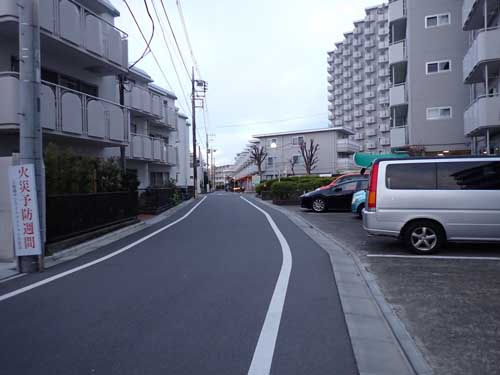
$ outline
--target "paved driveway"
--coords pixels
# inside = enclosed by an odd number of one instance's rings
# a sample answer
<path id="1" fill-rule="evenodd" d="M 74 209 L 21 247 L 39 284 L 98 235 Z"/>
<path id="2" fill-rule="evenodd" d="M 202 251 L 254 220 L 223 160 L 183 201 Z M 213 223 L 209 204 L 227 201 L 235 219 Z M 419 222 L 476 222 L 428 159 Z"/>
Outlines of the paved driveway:
<path id="1" fill-rule="evenodd" d="M 470 244 L 450 245 L 439 254 L 440 257 L 424 258 L 412 257 L 400 242 L 389 238 L 369 237 L 362 228 L 361 220 L 350 213 L 332 213 L 317 214 L 297 207 L 287 207 L 288 210 L 295 212 L 320 229 L 329 233 L 359 255 L 367 270 L 375 274 L 386 297 L 414 337 L 435 370 L 436 375 L 500 374 L 500 244 Z M 393 255 L 404 256 L 400 258 L 388 257 Z"/>

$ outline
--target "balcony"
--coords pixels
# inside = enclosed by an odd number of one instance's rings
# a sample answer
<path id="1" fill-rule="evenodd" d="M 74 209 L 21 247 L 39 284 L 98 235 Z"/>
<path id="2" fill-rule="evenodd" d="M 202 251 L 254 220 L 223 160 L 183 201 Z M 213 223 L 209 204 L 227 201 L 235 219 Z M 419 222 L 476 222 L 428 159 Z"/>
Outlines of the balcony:
<path id="1" fill-rule="evenodd" d="M 330 83 L 332 83 L 334 81 L 334 77 L 330 75 L 330 76 L 327 77 L 327 81 Z"/>
<path id="2" fill-rule="evenodd" d="M 389 98 L 388 96 L 380 96 L 378 100 L 379 104 L 383 105 L 388 104 L 390 103 Z"/>
<path id="3" fill-rule="evenodd" d="M 377 134 L 377 133 L 376 129 L 370 129 L 366 130 L 366 135 L 369 137 L 376 136 Z"/>
<path id="4" fill-rule="evenodd" d="M 332 85 L 328 85 L 327 88 L 328 92 L 330 92 L 334 91 L 334 87 Z"/>
<path id="5" fill-rule="evenodd" d="M 389 28 L 387 27 L 383 27 L 385 28 L 379 28 L 378 31 L 378 36 L 385 36 L 389 35 Z"/>
<path id="6" fill-rule="evenodd" d="M 334 122 L 334 124 L 336 127 L 344 125 L 343 124 L 343 123 L 342 119 L 336 119 Z"/>
<path id="7" fill-rule="evenodd" d="M 375 67 L 372 65 L 367 65 L 365 68 L 365 73 L 374 73 L 375 71 Z"/>
<path id="8" fill-rule="evenodd" d="M 350 60 L 345 60 L 343 63 L 343 67 L 350 67 L 352 64 Z"/>
<path id="9" fill-rule="evenodd" d="M 404 0 L 396 0 L 389 2 L 388 18 L 389 22 L 393 22 L 400 19 L 405 18 L 406 18 L 406 1 Z"/>
<path id="10" fill-rule="evenodd" d="M 343 110 L 346 111 L 351 111 L 352 109 L 352 104 L 348 103 L 343 105 Z"/>
<path id="11" fill-rule="evenodd" d="M 170 145 L 166 144 L 162 139 L 136 134 L 131 134 L 131 141 L 127 151 L 127 158 L 159 163 L 173 165 L 177 164 L 176 150 Z"/>
<path id="12" fill-rule="evenodd" d="M 368 116 L 366 119 L 366 123 L 369 125 L 376 123 L 376 118 L 373 116 Z"/>
<path id="13" fill-rule="evenodd" d="M 389 48 L 389 62 L 390 64 L 394 64 L 407 61 L 406 40 L 402 40 L 397 42 L 390 45 Z"/>
<path id="14" fill-rule="evenodd" d="M 332 66 L 328 66 L 327 71 L 329 73 L 333 73 L 334 69 Z"/>
<path id="15" fill-rule="evenodd" d="M 352 158 L 338 158 L 336 163 L 337 171 L 357 170 L 359 170 L 359 168 L 354 162 Z"/>
<path id="16" fill-rule="evenodd" d="M 390 75 L 390 70 L 388 69 L 383 69 L 379 70 L 378 76 L 382 78 L 389 77 Z"/>
<path id="17" fill-rule="evenodd" d="M 378 48 L 381 49 L 388 49 L 389 47 L 389 43 L 386 39 L 386 41 L 382 41 L 378 43 Z"/>
<path id="18" fill-rule="evenodd" d="M 382 146 L 389 146 L 391 145 L 391 141 L 389 137 L 381 137 L 379 141 Z"/>
<path id="19" fill-rule="evenodd" d="M 359 94 L 363 92 L 363 88 L 359 86 L 355 86 L 353 91 L 354 91 L 355 94 Z"/>
<path id="20" fill-rule="evenodd" d="M 375 111 L 376 107 L 375 104 L 371 103 L 370 104 L 366 104 L 365 107 L 365 111 L 369 112 L 374 111 Z"/>
<path id="21" fill-rule="evenodd" d="M 376 143 L 374 142 L 368 142 L 366 145 L 367 148 L 371 150 L 374 149 L 378 148 L 377 147 Z"/>
<path id="22" fill-rule="evenodd" d="M 375 34 L 375 28 L 373 27 L 367 27 L 369 28 L 365 28 L 364 33 L 366 35 L 371 35 Z"/>
<path id="23" fill-rule="evenodd" d="M 390 130 L 390 125 L 388 124 L 382 124 L 378 126 L 380 127 L 379 128 L 380 132 L 385 133 L 385 132 L 389 132 L 391 129 Z"/>
<path id="24" fill-rule="evenodd" d="M 329 103 L 331 104 L 328 104 L 328 110 L 331 111 L 333 110 L 333 104 Z"/>
<path id="25" fill-rule="evenodd" d="M 354 128 L 356 129 L 360 129 L 364 128 L 364 124 L 360 121 L 356 121 L 354 124 Z"/>
<path id="26" fill-rule="evenodd" d="M 343 92 L 343 90 L 341 89 L 337 89 L 334 91 L 334 95 L 341 95 Z"/>
<path id="27" fill-rule="evenodd" d="M 357 70 L 361 70 L 363 68 L 363 64 L 359 63 L 354 63 L 353 65 L 353 69 L 357 71 Z"/>
<path id="28" fill-rule="evenodd" d="M 334 59 L 333 55 L 328 55 L 327 59 L 327 63 L 329 63 L 329 64 L 333 62 L 334 60 Z"/>
<path id="29" fill-rule="evenodd" d="M 356 82 L 362 81 L 362 76 L 358 74 L 355 74 L 353 77 L 353 81 Z"/>
<path id="30" fill-rule="evenodd" d="M 334 119 L 334 115 L 330 113 L 328 116 L 328 120 L 330 120 L 330 121 Z M 336 112 L 335 114 L 337 114 Z"/>
<path id="31" fill-rule="evenodd" d="M 386 119 L 390 117 L 390 111 L 388 110 L 381 110 L 383 111 L 379 111 L 378 114 L 379 118 L 384 119 Z"/>
<path id="32" fill-rule="evenodd" d="M 360 133 L 356 134 L 355 133 L 354 139 L 360 141 L 358 140 L 363 140 L 364 138 L 364 134 Z"/>
<path id="33" fill-rule="evenodd" d="M 343 119 L 345 123 L 346 122 L 350 122 L 354 120 L 353 119 L 352 115 L 344 115 Z"/>
<path id="34" fill-rule="evenodd" d="M 370 61 L 370 60 L 374 60 L 375 59 L 375 55 L 371 52 L 366 54 L 365 55 L 365 60 Z"/>
<path id="35" fill-rule="evenodd" d="M 368 91 L 366 92 L 365 93 L 365 98 L 368 99 L 374 98 L 376 95 L 374 91 Z"/>
<path id="36" fill-rule="evenodd" d="M 342 105 L 343 103 L 342 99 L 336 99 L 334 102 L 335 105 Z"/>
<path id="37" fill-rule="evenodd" d="M 335 109 L 334 114 L 336 115 L 334 116 L 339 116 L 343 115 L 343 110 L 341 109 Z M 328 118 L 331 120 L 334 118 Z"/>
<path id="38" fill-rule="evenodd" d="M 407 140 L 406 142 L 407 134 L 407 130 L 406 126 L 401 126 L 403 127 L 397 127 L 391 128 L 390 133 L 390 143 L 392 147 L 401 147 L 407 145 Z"/>
<path id="39" fill-rule="evenodd" d="M 343 84 L 343 88 L 346 89 L 351 89 L 352 87 L 352 82 L 346 82 Z"/>
<path id="40" fill-rule="evenodd" d="M 356 47 L 358 47 L 362 45 L 362 43 L 361 39 L 356 38 L 353 42 L 353 46 Z"/>
<path id="41" fill-rule="evenodd" d="M 380 55 L 378 59 L 378 63 L 382 64 L 385 63 L 389 62 L 389 57 L 385 55 Z"/>
<path id="42" fill-rule="evenodd" d="M 72 137 L 100 143 L 104 145 L 128 145 L 128 124 L 129 114 L 126 108 L 118 104 L 43 81 L 40 90 L 40 121 L 45 134 L 48 135 Z M 18 101 L 19 91 L 18 73 L 8 72 L 0 73 L 0 92 L 8 93 L 0 103 L 0 130 L 11 131 L 17 131 L 19 125 L 18 114 L 20 110 Z"/>
<path id="43" fill-rule="evenodd" d="M 378 85 L 377 90 L 380 91 L 386 91 L 390 89 L 390 83 L 386 82 L 387 83 L 382 83 Z"/>
<path id="44" fill-rule="evenodd" d="M 359 110 L 355 110 L 354 112 L 354 116 L 357 117 L 362 117 L 364 113 L 362 112 L 364 111 Z"/>
<path id="45" fill-rule="evenodd" d="M 371 78 L 369 78 L 365 80 L 365 85 L 368 86 L 374 86 L 376 83 L 375 79 Z"/>
<path id="46" fill-rule="evenodd" d="M 364 44 L 364 47 L 367 49 L 374 48 L 376 44 L 375 45 L 375 41 L 371 40 L 367 40 Z"/>
<path id="47" fill-rule="evenodd" d="M 386 13 L 381 13 L 383 14 L 378 14 L 377 17 L 377 21 L 380 22 L 384 22 L 388 20 L 388 14 Z"/>
<path id="48" fill-rule="evenodd" d="M 356 97 L 353 101 L 354 105 L 362 105 L 363 103 L 363 99 Z"/>
<path id="49" fill-rule="evenodd" d="M 361 58 L 362 57 L 362 53 L 360 51 L 356 51 L 353 53 L 353 57 L 357 59 Z"/>
<path id="50" fill-rule="evenodd" d="M 57 54 L 61 58 L 88 69 L 101 74 L 114 74 L 126 72 L 128 67 L 127 54 L 128 56 L 127 34 L 122 31 L 107 21 L 78 3 L 71 0 L 44 0 L 39 9 L 39 15 L 41 31 L 41 48 L 45 55 Z M 18 12 L 16 0 L 2 0 L 0 8 L 0 34 L 4 36 L 17 37 L 18 33 Z"/>
<path id="51" fill-rule="evenodd" d="M 488 62 L 496 60 L 497 63 L 500 63 L 500 43 L 497 42 L 500 40 L 500 28 L 493 28 L 484 30 L 480 30 L 465 56 L 463 62 L 463 78 L 466 83 L 478 82 L 484 80 L 484 72 L 482 68 Z"/>
<path id="52" fill-rule="evenodd" d="M 343 152 L 354 153 L 360 151 L 361 147 L 360 146 L 357 142 L 352 141 L 348 139 L 338 139 L 336 145 L 336 152 Z"/>
<path id="53" fill-rule="evenodd" d="M 486 96 L 482 96 L 476 99 L 466 110 L 464 114 L 464 132 L 466 136 L 472 136 L 480 134 L 487 128 L 493 128 L 491 127 L 500 128 L 500 96 L 498 95 Z"/>
<path id="54" fill-rule="evenodd" d="M 396 85 L 392 86 L 389 90 L 389 95 L 390 105 L 393 106 L 405 105 L 408 103 L 407 96 L 406 83 Z"/>

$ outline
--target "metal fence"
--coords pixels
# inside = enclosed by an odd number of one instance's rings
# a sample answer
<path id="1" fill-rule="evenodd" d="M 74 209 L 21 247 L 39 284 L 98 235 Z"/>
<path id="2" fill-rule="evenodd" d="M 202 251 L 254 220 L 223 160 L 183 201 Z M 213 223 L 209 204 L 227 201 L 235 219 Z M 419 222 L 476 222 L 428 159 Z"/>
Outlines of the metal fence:
<path id="1" fill-rule="evenodd" d="M 145 214 L 152 214 L 154 215 L 163 212 L 185 200 L 190 199 L 192 195 L 188 190 L 176 188 L 148 188 L 138 190 L 139 196 L 139 212 Z"/>
<path id="2" fill-rule="evenodd" d="M 53 195 L 47 197 L 47 243 L 52 243 L 83 234 L 126 221 L 135 218 L 138 213 L 138 192 L 113 192 L 111 193 L 79 194 Z"/>

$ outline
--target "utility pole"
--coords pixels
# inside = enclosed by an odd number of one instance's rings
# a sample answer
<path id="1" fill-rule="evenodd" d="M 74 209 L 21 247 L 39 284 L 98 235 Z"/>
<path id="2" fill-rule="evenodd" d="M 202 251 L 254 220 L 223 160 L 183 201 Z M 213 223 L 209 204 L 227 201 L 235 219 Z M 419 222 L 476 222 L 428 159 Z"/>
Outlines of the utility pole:
<path id="1" fill-rule="evenodd" d="M 212 183 L 215 190 L 216 183 L 215 168 L 214 154 L 216 151 L 215 149 L 211 149 L 211 154 L 212 160 L 211 158 L 212 174 Z"/>
<path id="2" fill-rule="evenodd" d="M 45 219 L 45 173 L 43 159 L 42 131 L 40 121 L 40 90 L 41 72 L 40 49 L 39 0 L 19 0 L 19 49 L 20 71 L 20 88 L 19 92 L 20 110 L 19 120 L 20 124 L 20 164 L 34 164 L 40 228 L 40 236 L 42 243 L 42 256 L 25 256 L 19 257 L 19 267 L 21 272 L 37 272 L 43 270 L 43 250 L 46 238 L 45 231 L 46 226 Z"/>
<path id="3" fill-rule="evenodd" d="M 195 100 L 196 100 L 195 86 L 194 71 L 194 66 L 192 69 L 192 81 L 191 79 L 192 87 L 192 123 L 193 153 L 193 175 L 194 199 L 197 195 L 197 152 L 196 148 L 197 144 L 196 137 L 196 104 Z"/>
<path id="4" fill-rule="evenodd" d="M 192 128 L 193 140 L 193 175 L 194 197 L 196 197 L 197 193 L 198 178 L 197 173 L 197 152 L 196 147 L 197 147 L 196 134 L 196 108 L 204 108 L 204 100 L 208 87 L 207 82 L 202 80 L 196 80 L 194 74 L 194 66 L 192 69 L 191 87 L 192 89 L 191 99 L 192 109 L 192 122 L 193 130 Z M 201 149 L 198 153 L 201 158 Z M 198 99 L 199 103 L 196 102 Z M 201 159 L 200 162 L 201 165 Z"/>
<path id="5" fill-rule="evenodd" d="M 209 152 L 212 152 L 209 147 L 209 140 L 208 133 L 206 133 L 206 145 L 207 149 L 206 150 L 206 154 L 207 166 L 208 176 L 210 176 L 210 169 L 208 163 L 209 165 Z M 209 185 L 211 180 L 209 177 Z M 213 184 L 212 187 L 213 189 Z M 207 191 L 208 193 L 208 188 Z"/>

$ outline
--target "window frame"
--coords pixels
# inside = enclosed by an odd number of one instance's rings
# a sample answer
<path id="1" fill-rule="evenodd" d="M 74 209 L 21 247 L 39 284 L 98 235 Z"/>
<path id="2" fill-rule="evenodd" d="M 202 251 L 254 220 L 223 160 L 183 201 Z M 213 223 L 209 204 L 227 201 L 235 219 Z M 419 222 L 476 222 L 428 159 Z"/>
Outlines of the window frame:
<path id="1" fill-rule="evenodd" d="M 425 29 L 430 29 L 451 25 L 451 12 L 445 12 L 447 13 L 434 14 L 425 16 L 424 23 Z M 444 24 L 440 24 L 439 19 L 443 16 L 447 16 L 448 18 L 448 23 Z M 430 18 L 434 18 L 435 16 L 436 20 L 436 25 L 434 26 L 430 26 L 428 25 L 428 21 Z"/>
<path id="2" fill-rule="evenodd" d="M 452 71 L 452 62 L 449 58 L 448 60 L 444 60 L 432 61 L 426 62 L 425 69 L 426 75 L 433 75 L 437 74 L 448 73 Z M 437 64 L 437 71 L 435 72 L 429 72 L 429 65 L 431 65 L 432 64 Z M 442 64 L 443 63 L 448 63 L 449 65 L 449 69 L 447 70 L 440 70 L 440 64 Z"/>
<path id="3" fill-rule="evenodd" d="M 448 120 L 453 119 L 453 110 L 452 106 L 443 106 L 439 107 L 427 107 L 426 110 L 426 119 L 427 121 L 431 121 Z M 429 114 L 431 110 L 439 110 L 439 117 L 431 117 Z M 441 114 L 441 110 L 446 110 L 449 109 L 450 113 L 450 117 L 442 117 Z"/>
<path id="4" fill-rule="evenodd" d="M 300 136 L 293 136 L 292 139 L 292 145 L 296 145 L 294 146 L 301 145 L 303 142 L 304 144 L 304 136 L 302 135 L 298 135 Z M 300 140 L 301 139 L 303 140 Z"/>

